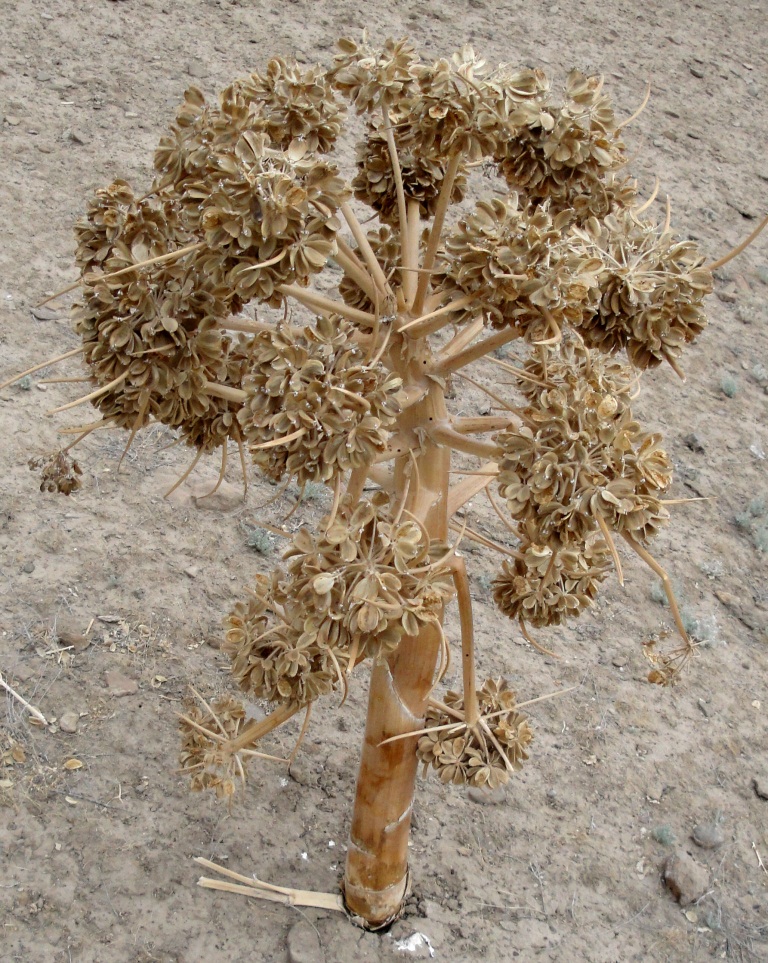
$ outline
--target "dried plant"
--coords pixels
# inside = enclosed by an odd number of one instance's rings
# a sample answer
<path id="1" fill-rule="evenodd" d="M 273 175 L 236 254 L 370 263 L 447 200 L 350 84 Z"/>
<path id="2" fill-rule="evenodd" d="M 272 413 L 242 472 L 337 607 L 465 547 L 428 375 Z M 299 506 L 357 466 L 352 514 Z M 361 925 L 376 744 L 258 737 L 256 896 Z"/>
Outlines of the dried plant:
<path id="1" fill-rule="evenodd" d="M 76 227 L 80 295 L 72 315 L 81 346 L 17 376 L 17 380 L 55 361 L 82 356 L 91 390 L 56 411 L 91 401 L 101 420 L 66 430 L 83 438 L 100 427 L 136 433 L 153 420 L 169 426 L 197 453 L 181 484 L 204 453 L 218 452 L 224 479 L 230 447 L 271 481 L 327 487 L 332 507 L 315 532 L 302 527 L 272 573 L 259 575 L 228 617 L 225 650 L 238 688 L 273 705 L 269 716 L 257 722 L 232 695 L 189 707 L 182 716 L 182 766 L 196 789 L 211 788 L 230 802 L 260 739 L 298 713 L 326 694 L 345 696 L 360 663 L 371 664 L 369 711 L 343 885 L 347 910 L 369 928 L 384 925 L 399 913 L 406 895 L 413 784 L 419 759 L 446 783 L 495 788 L 527 760 L 532 733 L 515 695 L 502 679 L 476 684 L 472 603 L 459 542 L 467 536 L 504 555 L 492 592 L 500 611 L 527 630 L 555 627 L 588 609 L 613 569 L 624 581 L 618 543 L 626 545 L 660 577 L 681 642 L 668 653 L 646 644 L 651 683 L 672 684 L 694 651 L 666 574 L 647 547 L 669 515 L 672 468 L 660 435 L 638 424 L 630 406 L 641 372 L 666 363 L 679 374 L 681 352 L 706 326 L 702 303 L 713 286 L 713 270 L 741 251 L 765 225 L 727 256 L 707 265 L 697 246 L 673 232 L 669 210 L 658 220 L 625 169 L 624 130 L 599 77 L 572 72 L 559 95 L 539 69 L 488 68 L 468 46 L 450 58 L 426 62 L 407 39 L 373 47 L 365 35 L 360 43 L 344 38 L 330 70 L 278 60 L 227 87 L 213 103 L 191 87 L 155 153 L 155 181 L 143 195 L 121 180 L 97 192 Z M 484 489 L 516 545 L 508 549 L 451 517 Z M 451 660 L 442 628 L 444 606 L 456 596 L 461 624 L 462 692 L 434 693 Z M 453 375 L 486 392 L 494 407 L 489 415 L 462 418 L 448 410 Z M 365 133 L 355 149 L 356 172 L 348 183 L 334 158 L 349 108 L 361 116 Z M 480 164 L 508 187 L 455 219 L 448 210 L 472 190 L 472 169 Z M 43 463 L 43 486 L 68 493 L 79 487 L 79 468 L 65 457 L 71 445 Z M 493 389 L 480 386 L 464 370 L 484 358 L 499 376 Z M 481 462 L 451 485 L 453 453 Z M 282 310 L 275 323 L 242 314 L 246 304 Z M 518 341 L 518 362 L 501 359 L 501 348 Z"/>

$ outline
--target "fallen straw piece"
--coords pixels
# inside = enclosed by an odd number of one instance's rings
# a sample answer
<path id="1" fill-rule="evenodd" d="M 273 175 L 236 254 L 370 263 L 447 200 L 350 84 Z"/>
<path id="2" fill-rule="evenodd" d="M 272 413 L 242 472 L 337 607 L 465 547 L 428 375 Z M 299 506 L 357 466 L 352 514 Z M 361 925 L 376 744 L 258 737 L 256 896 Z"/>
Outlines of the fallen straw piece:
<path id="1" fill-rule="evenodd" d="M 27 709 L 30 714 L 44 725 L 49 726 L 50 724 L 41 711 L 27 701 L 6 682 L 0 673 L 0 686 L 4 689 L 23 706 Z"/>
<path id="2" fill-rule="evenodd" d="M 198 885 L 204 888 L 228 892 L 291 906 L 300 906 L 344 912 L 346 911 L 341 895 L 281 887 L 270 884 L 253 877 L 244 876 L 201 857 L 195 857 L 195 862 L 206 868 L 238 882 L 232 883 L 203 876 L 198 879 Z"/>

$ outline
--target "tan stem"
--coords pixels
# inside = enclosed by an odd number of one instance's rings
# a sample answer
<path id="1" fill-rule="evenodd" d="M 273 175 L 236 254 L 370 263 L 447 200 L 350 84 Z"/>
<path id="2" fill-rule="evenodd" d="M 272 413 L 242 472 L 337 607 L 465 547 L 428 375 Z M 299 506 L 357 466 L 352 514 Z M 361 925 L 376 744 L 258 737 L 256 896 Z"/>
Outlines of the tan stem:
<path id="1" fill-rule="evenodd" d="M 454 430 L 461 434 L 470 434 L 477 433 L 496 432 L 504 430 L 516 424 L 509 416 L 479 416 L 477 417 L 459 417 L 452 419 L 451 423 Z"/>
<path id="2" fill-rule="evenodd" d="M 31 367 L 20 373 L 15 375 L 10 379 L 0 384 L 0 390 L 5 388 L 27 376 L 54 364 L 66 359 L 82 353 L 86 350 L 87 345 L 82 345 L 77 348 L 71 350 L 53 358 Z"/>
<path id="3" fill-rule="evenodd" d="M 265 331 L 275 332 L 275 326 L 266 322 L 250 321 L 237 318 L 231 317 L 224 320 L 219 320 L 216 325 L 221 329 L 252 334 L 259 334 Z"/>
<path id="4" fill-rule="evenodd" d="M 477 477 L 469 477 L 450 489 L 448 495 L 448 512 L 451 517 L 477 494 L 485 489 L 498 474 L 498 465 L 496 461 L 489 461 L 479 469 Z M 489 472 L 487 476 L 480 475 L 479 472 Z"/>
<path id="5" fill-rule="evenodd" d="M 475 666 L 473 620 L 470 589 L 464 558 L 455 557 L 452 564 L 453 579 L 456 588 L 460 619 L 462 646 L 462 663 L 464 710 L 464 720 L 469 728 L 477 723 L 480 714 L 477 693 Z"/>
<path id="6" fill-rule="evenodd" d="M 400 332 L 407 332 L 413 338 L 419 338 L 434 333 L 451 322 L 450 315 L 469 306 L 475 298 L 470 295 L 465 295 L 428 313 L 414 319 L 401 327 Z"/>
<path id="7" fill-rule="evenodd" d="M 416 295 L 418 266 L 419 236 L 421 224 L 419 202 L 410 198 L 407 203 L 407 228 L 403 241 L 403 287 L 406 298 L 406 307 L 411 310 Z"/>
<path id="8" fill-rule="evenodd" d="M 350 248 L 339 239 L 337 243 L 338 249 L 334 259 L 344 272 L 367 296 L 374 306 L 381 297 L 372 279 L 366 270 L 360 263 Z"/>
<path id="9" fill-rule="evenodd" d="M 436 443 L 468 454 L 486 458 L 494 458 L 500 454 L 500 449 L 494 443 L 469 438 L 456 431 L 447 423 L 430 426 L 429 434 Z"/>
<path id="10" fill-rule="evenodd" d="M 376 319 L 374 315 L 351 307 L 342 302 L 326 297 L 308 289 L 295 285 L 281 284 L 276 288 L 280 293 L 293 298 L 313 310 L 325 314 L 336 314 L 370 327 L 375 323 Z"/>
<path id="11" fill-rule="evenodd" d="M 453 356 L 468 347 L 474 339 L 483 329 L 486 323 L 482 314 L 471 323 L 463 326 L 450 342 L 448 343 L 438 356 L 438 361 L 443 356 Z"/>
<path id="12" fill-rule="evenodd" d="M 362 226 L 347 201 L 340 205 L 340 209 L 354 237 L 360 251 L 376 283 L 383 294 L 393 297 L 393 293 Z"/>
<path id="13" fill-rule="evenodd" d="M 405 268 L 412 268 L 417 265 L 409 260 L 408 241 L 408 211 L 405 199 L 401 168 L 395 143 L 393 130 L 387 107 L 383 106 L 384 131 L 394 176 L 396 190 L 400 227 L 402 258 Z M 404 296 L 409 300 L 409 290 L 414 280 L 412 275 L 406 275 L 403 279 Z"/>
<path id="14" fill-rule="evenodd" d="M 245 391 L 231 386 L 208 381 L 205 386 L 205 394 L 211 397 L 216 397 L 236 403 L 244 404 L 249 394 Z"/>
<path id="15" fill-rule="evenodd" d="M 427 623 L 417 635 L 404 637 L 394 654 L 374 666 L 371 677 L 367 720 L 347 857 L 344 890 L 348 910 L 370 928 L 381 927 L 400 913 L 408 883 L 408 845 L 417 763 L 415 735 L 386 744 L 385 740 L 421 729 L 441 650 L 441 631 L 436 624 Z M 419 519 L 432 539 L 448 540 L 447 489 L 451 452 L 427 440 L 415 457 L 420 484 L 411 486 L 407 501 L 407 510 Z M 430 419 L 441 420 L 448 418 L 441 389 L 434 384 L 426 398 L 401 415 L 404 432 Z M 406 479 L 405 458 L 396 465 L 396 494 L 402 492 Z"/>
<path id="16" fill-rule="evenodd" d="M 449 159 L 435 210 L 433 221 L 422 266 L 426 273 L 432 269 L 441 238 L 445 217 L 453 190 L 453 186 L 461 163 L 461 153 L 455 153 Z M 413 309 L 418 313 L 422 312 L 424 301 L 429 291 L 430 274 L 424 273 L 419 276 L 418 286 Z"/>
<path id="17" fill-rule="evenodd" d="M 241 733 L 233 740 L 224 745 L 227 750 L 234 753 L 251 745 L 287 721 L 301 709 L 300 703 L 287 703 L 281 705 L 262 720 L 253 720 L 245 726 Z"/>
<path id="18" fill-rule="evenodd" d="M 504 328 L 493 335 L 455 354 L 442 356 L 434 366 L 433 373 L 439 375 L 446 375 L 477 360 L 496 349 L 520 337 L 520 332 L 513 328 Z"/>

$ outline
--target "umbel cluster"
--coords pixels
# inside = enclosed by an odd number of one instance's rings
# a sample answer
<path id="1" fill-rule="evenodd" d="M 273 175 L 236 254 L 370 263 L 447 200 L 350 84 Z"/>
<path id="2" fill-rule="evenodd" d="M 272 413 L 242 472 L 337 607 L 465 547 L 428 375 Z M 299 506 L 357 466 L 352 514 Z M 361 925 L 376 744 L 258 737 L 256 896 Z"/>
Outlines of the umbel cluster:
<path id="1" fill-rule="evenodd" d="M 557 91 L 541 70 L 486 66 L 467 46 L 451 59 L 426 60 L 405 40 L 374 48 L 345 38 L 329 70 L 272 59 L 264 71 L 235 81 L 212 102 L 191 87 L 154 155 L 155 181 L 144 193 L 119 180 L 97 193 L 76 226 L 80 292 L 73 316 L 100 421 L 82 428 L 119 427 L 134 435 L 153 421 L 172 427 L 196 453 L 219 453 L 223 478 L 230 449 L 274 482 L 327 485 L 334 507 L 316 530 L 293 534 L 282 565 L 256 581 L 227 618 L 226 648 L 236 683 L 248 696 L 273 703 L 275 725 L 334 689 L 345 693 L 355 666 L 390 658 L 405 637 L 442 622 L 444 604 L 458 595 L 466 656 L 468 593 L 462 592 L 451 514 L 484 489 L 515 539 L 504 555 L 492 592 L 500 610 L 524 629 L 554 626 L 583 613 L 618 562 L 616 536 L 663 574 L 646 549 L 669 516 L 665 503 L 672 467 L 658 436 L 637 424 L 630 404 L 641 372 L 667 362 L 678 374 L 680 354 L 706 324 L 701 304 L 713 281 L 694 242 L 676 238 L 667 219 L 655 220 L 627 173 L 622 130 L 600 78 L 573 71 Z M 505 681 L 489 680 L 477 689 L 467 672 L 472 690 L 432 699 L 417 754 L 446 781 L 496 786 L 525 760 L 531 733 Z M 243 760 L 270 725 L 246 725 L 241 705 L 228 697 L 184 717 L 184 764 L 197 788 L 209 786 L 229 796 Z M 450 414 L 446 385 L 473 365 L 500 375 L 488 392 L 494 413 L 473 419 Z M 457 454 L 465 475 L 445 475 L 442 529 L 420 502 L 426 479 L 420 456 L 430 445 Z M 692 649 L 671 599 L 682 643 L 670 656 L 650 652 L 653 682 L 670 683 Z M 362 133 L 353 155 L 341 156 L 345 124 Z M 62 466 L 63 491 L 75 488 L 79 478 Z M 498 348 L 516 341 L 514 353 L 499 361 Z M 489 195 L 469 204 L 479 182 Z M 463 537 L 485 538 L 464 524 Z M 51 462 L 44 484 L 56 487 Z"/>

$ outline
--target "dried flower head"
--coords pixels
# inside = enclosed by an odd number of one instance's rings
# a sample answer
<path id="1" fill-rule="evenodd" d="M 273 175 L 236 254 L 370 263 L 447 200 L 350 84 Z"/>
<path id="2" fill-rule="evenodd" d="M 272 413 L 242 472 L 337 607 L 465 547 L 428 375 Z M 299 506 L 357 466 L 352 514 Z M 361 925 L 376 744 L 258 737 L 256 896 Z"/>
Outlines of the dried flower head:
<path id="1" fill-rule="evenodd" d="M 253 696 L 275 702 L 293 703 L 303 706 L 332 691 L 343 679 L 342 673 L 347 663 L 344 647 L 327 633 L 324 638 L 309 625 L 306 615 L 298 605 L 282 578 L 284 573 L 278 569 L 269 576 L 257 575 L 248 601 L 237 603 L 226 620 L 227 631 L 222 650 L 232 658 L 231 671 L 238 685 Z"/>
<path id="2" fill-rule="evenodd" d="M 248 121 L 265 133 L 273 144 L 284 151 L 301 143 L 311 153 L 324 153 L 333 150 L 347 110 L 336 99 L 326 71 L 316 65 L 303 71 L 295 64 L 286 63 L 282 58 L 274 58 L 268 62 L 264 76 L 255 73 L 240 82 L 240 91 L 248 103 L 252 116 Z"/>
<path id="3" fill-rule="evenodd" d="M 278 480 L 286 473 L 295 477 L 300 487 L 309 482 L 331 482 L 345 469 L 369 465 L 384 448 L 399 408 L 396 396 L 403 383 L 380 363 L 368 364 L 364 352 L 354 339 L 354 329 L 349 322 L 335 318 L 319 317 L 315 325 L 296 330 L 284 324 L 275 331 L 255 336 L 250 349 L 250 372 L 242 382 L 248 396 L 238 417 L 245 438 L 251 447 L 254 462 L 269 477 Z"/>
<path id="4" fill-rule="evenodd" d="M 553 546 L 538 538 L 534 526 L 525 526 L 525 537 L 518 550 L 520 556 L 513 561 L 503 561 L 501 571 L 493 582 L 494 600 L 502 613 L 514 620 L 520 619 L 538 628 L 560 624 L 569 618 L 578 616 L 595 601 L 601 581 L 606 579 L 612 568 L 612 559 L 607 545 L 600 535 L 589 535 L 582 546 Z"/>
<path id="5" fill-rule="evenodd" d="M 298 533 L 286 555 L 290 594 L 322 637 L 341 640 L 354 659 L 385 656 L 395 649 L 404 635 L 416 635 L 425 623 L 437 621 L 444 602 L 454 592 L 448 569 L 434 560 L 446 546 L 430 543 L 421 527 L 411 519 L 392 519 L 389 495 L 378 493 L 369 501 L 365 499 L 352 509 L 343 506 L 333 521 L 326 519 L 321 525 L 321 534 L 313 534 L 304 528 Z"/>
<path id="6" fill-rule="evenodd" d="M 40 470 L 41 479 L 40 492 L 56 492 L 66 495 L 78 490 L 81 486 L 80 476 L 82 476 L 82 470 L 76 461 L 68 457 L 64 451 L 59 451 L 48 457 L 36 457 L 29 460 L 28 464 L 31 470 Z"/>
<path id="7" fill-rule="evenodd" d="M 584 75 L 575 70 L 568 75 L 562 104 L 556 104 L 547 99 L 547 90 L 541 88 L 509 111 L 507 133 L 494 154 L 500 171 L 512 190 L 522 190 L 530 200 L 539 202 L 549 198 L 558 209 L 568 208 L 572 197 L 594 187 L 607 174 L 617 170 L 627 162 L 610 100 L 602 91 L 603 81 L 601 77 Z"/>
<path id="8" fill-rule="evenodd" d="M 397 41 L 388 39 L 381 49 L 377 50 L 368 43 L 367 33 L 365 31 L 360 44 L 349 38 L 342 38 L 337 42 L 340 52 L 334 59 L 334 64 L 329 74 L 333 86 L 351 101 L 358 113 L 370 113 L 400 102 L 407 97 L 413 86 L 412 68 L 418 59 L 414 49 L 407 38 Z"/>
<path id="9" fill-rule="evenodd" d="M 475 213 L 460 221 L 455 233 L 447 238 L 442 263 L 441 287 L 455 297 L 470 295 L 474 300 L 463 316 L 470 319 L 480 312 L 494 328 L 514 327 L 529 341 L 548 339 L 566 323 L 577 324 L 594 314 L 599 300 L 597 280 L 603 261 L 588 253 L 578 253 L 563 234 L 558 218 L 553 219 L 546 206 L 532 207 L 513 194 L 504 201 L 497 199 L 478 202 Z"/>
<path id="10" fill-rule="evenodd" d="M 432 218 L 445 174 L 447 162 L 446 155 L 436 148 L 432 148 L 411 132 L 412 119 L 406 109 L 401 120 L 399 113 L 391 119 L 401 172 L 403 190 L 406 201 L 417 201 L 421 218 Z M 377 211 L 382 224 L 398 225 L 397 191 L 392 163 L 386 139 L 380 129 L 381 123 L 377 121 L 369 126 L 366 137 L 357 144 L 357 161 L 358 171 L 351 185 L 357 198 Z M 453 182 L 450 199 L 452 203 L 462 200 L 466 189 L 466 174 L 463 168 Z"/>
<path id="11" fill-rule="evenodd" d="M 437 771 L 442 782 L 457 785 L 464 784 L 491 789 L 507 783 L 512 773 L 520 770 L 524 761 L 528 759 L 528 748 L 533 738 L 533 734 L 524 715 L 516 710 L 516 696 L 503 679 L 488 679 L 477 693 L 481 715 L 479 723 L 470 728 L 461 722 L 457 722 L 455 713 L 461 713 L 465 702 L 460 694 L 450 691 L 445 695 L 444 704 L 453 713 L 435 705 L 429 705 L 424 728 L 434 728 L 419 739 L 416 753 L 424 766 L 424 775 L 431 766 Z"/>
<path id="12" fill-rule="evenodd" d="M 575 319 L 574 323 L 589 346 L 613 353 L 625 348 L 632 364 L 641 369 L 657 366 L 664 360 L 674 363 L 684 345 L 693 341 L 706 325 L 703 298 L 712 291 L 713 277 L 705 267 L 697 245 L 692 241 L 677 241 L 667 227 L 661 230 L 653 222 L 642 220 L 630 210 L 616 210 L 600 222 L 591 218 L 583 230 L 573 229 L 573 243 L 580 246 L 583 256 L 599 257 L 605 264 L 599 278 L 600 294 L 599 308 L 594 314 Z"/>
<path id="13" fill-rule="evenodd" d="M 236 790 L 238 781 L 245 782 L 245 772 L 241 754 L 228 751 L 228 743 L 237 738 L 246 720 L 245 708 L 237 701 L 228 696 L 223 696 L 203 709 L 190 700 L 186 702 L 179 723 L 179 728 L 182 734 L 182 745 L 180 755 L 181 772 L 190 777 L 190 787 L 193 791 L 214 790 L 218 798 L 231 799 Z"/>
<path id="14" fill-rule="evenodd" d="M 661 435 L 644 432 L 633 419 L 626 392 L 627 378 L 614 368 L 606 370 L 598 357 L 582 347 L 576 351 L 571 349 L 552 365 L 538 364 L 550 386 L 540 391 L 536 403 L 527 405 L 521 413 L 523 423 L 519 429 L 503 432 L 495 438 L 504 453 L 500 463 L 499 486 L 513 517 L 536 526 L 536 540 L 544 544 L 581 545 L 602 519 L 613 530 L 627 533 L 642 543 L 652 538 L 669 517 L 660 499 L 671 483 L 672 466 L 661 445 Z"/>

